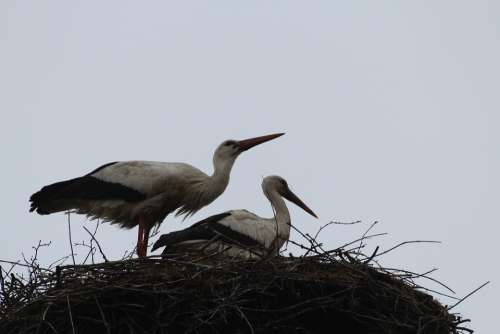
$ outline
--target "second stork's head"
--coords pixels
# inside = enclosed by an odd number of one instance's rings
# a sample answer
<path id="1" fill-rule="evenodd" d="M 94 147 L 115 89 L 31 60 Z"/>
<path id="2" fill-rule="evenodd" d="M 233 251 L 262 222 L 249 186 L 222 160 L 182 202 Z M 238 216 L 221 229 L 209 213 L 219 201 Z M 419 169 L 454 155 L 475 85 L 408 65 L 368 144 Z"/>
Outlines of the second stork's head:
<path id="1" fill-rule="evenodd" d="M 214 165 L 216 171 L 229 171 L 234 163 L 237 157 L 243 152 L 251 148 L 263 143 L 275 139 L 285 134 L 283 133 L 279 133 L 242 140 L 227 140 L 220 144 L 215 151 L 213 159 Z"/>
<path id="2" fill-rule="evenodd" d="M 291 191 L 286 180 L 281 177 L 276 175 L 271 175 L 273 176 L 268 176 L 263 179 L 262 186 L 264 192 L 269 199 L 273 191 L 277 193 L 284 198 L 295 204 L 314 217 L 318 218 L 316 214 L 296 195 Z"/>

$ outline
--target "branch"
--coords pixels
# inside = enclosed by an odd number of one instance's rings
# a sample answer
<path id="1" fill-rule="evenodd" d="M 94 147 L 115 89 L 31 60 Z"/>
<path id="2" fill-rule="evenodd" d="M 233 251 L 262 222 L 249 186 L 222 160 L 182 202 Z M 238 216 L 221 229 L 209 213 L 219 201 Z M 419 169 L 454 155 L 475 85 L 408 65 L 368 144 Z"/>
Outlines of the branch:
<path id="1" fill-rule="evenodd" d="M 84 226 L 83 227 L 91 237 L 96 243 L 101 254 L 105 262 L 109 262 L 107 258 L 102 250 L 102 249 L 99 243 L 92 233 Z"/>
<path id="2" fill-rule="evenodd" d="M 441 241 L 423 240 L 414 240 L 412 241 L 408 241 L 402 242 L 393 247 L 378 254 L 376 257 L 383 255 L 397 248 L 406 244 L 417 243 L 441 243 Z"/>
<path id="3" fill-rule="evenodd" d="M 461 299 L 456 303 L 450 307 L 449 306 L 448 311 L 452 309 L 461 303 L 475 293 L 491 282 L 489 281 L 487 281 L 477 288 L 471 292 Z"/>
<path id="4" fill-rule="evenodd" d="M 72 239 L 71 227 L 70 214 L 72 214 L 68 211 L 67 213 L 66 211 L 67 218 L 68 230 L 69 240 L 70 244 L 71 254 L 73 265 L 76 265 L 74 254 Z"/>

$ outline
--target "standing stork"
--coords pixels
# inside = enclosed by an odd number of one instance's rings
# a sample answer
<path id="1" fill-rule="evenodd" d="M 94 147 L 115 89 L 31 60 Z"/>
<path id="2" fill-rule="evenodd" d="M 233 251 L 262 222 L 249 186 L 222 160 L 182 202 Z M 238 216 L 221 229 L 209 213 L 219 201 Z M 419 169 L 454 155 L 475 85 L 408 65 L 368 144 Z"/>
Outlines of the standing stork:
<path id="1" fill-rule="evenodd" d="M 184 230 L 172 232 L 161 236 L 153 246 L 152 251 L 164 246 L 163 255 L 186 251 L 203 251 L 209 253 L 215 253 L 220 252 L 230 256 L 246 258 L 257 258 L 271 253 L 278 254 L 279 250 L 288 239 L 290 235 L 291 221 L 289 212 L 283 198 L 293 202 L 311 215 L 317 218 L 316 214 L 309 208 L 290 190 L 286 181 L 278 176 L 267 176 L 262 183 L 263 192 L 270 202 L 276 215 L 271 218 L 262 218 L 246 210 L 234 210 L 212 216 L 201 221 Z"/>
<path id="2" fill-rule="evenodd" d="M 228 184 L 232 167 L 239 154 L 255 146 L 281 136 L 283 132 L 239 141 L 227 140 L 220 144 L 215 151 L 213 158 L 214 172 L 210 177 L 193 166 L 183 163 L 139 161 L 114 162 L 106 164 L 83 176 L 45 186 L 30 197 L 31 206 L 30 212 L 35 211 L 42 215 L 71 210 L 77 213 L 86 215 L 92 219 L 98 218 L 124 228 L 131 228 L 139 224 L 137 247 L 138 257 L 146 257 L 150 229 L 156 224 L 160 225 L 167 215 L 177 210 L 176 215 L 190 216 L 213 201 L 224 192 Z"/>

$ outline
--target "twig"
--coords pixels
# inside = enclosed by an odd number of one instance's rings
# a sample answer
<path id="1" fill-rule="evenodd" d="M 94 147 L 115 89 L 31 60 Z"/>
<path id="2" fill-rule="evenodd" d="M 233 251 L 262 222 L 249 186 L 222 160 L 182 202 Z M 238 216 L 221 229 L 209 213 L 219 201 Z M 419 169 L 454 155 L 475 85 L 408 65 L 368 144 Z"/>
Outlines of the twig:
<path id="1" fill-rule="evenodd" d="M 83 227 L 91 237 L 96 243 L 101 254 L 105 262 L 109 262 L 107 258 L 102 250 L 102 249 L 99 243 L 92 233 L 84 226 Z"/>
<path id="2" fill-rule="evenodd" d="M 70 214 L 71 214 L 70 212 L 66 212 L 67 218 L 68 229 L 69 239 L 70 244 L 71 254 L 73 265 L 77 265 L 76 264 L 73 247 L 72 238 L 71 227 Z"/>
<path id="3" fill-rule="evenodd" d="M 6 291 L 5 290 L 5 283 L 3 273 L 3 269 L 1 265 L 0 266 L 0 286 L 3 296 L 6 297 L 7 295 Z"/>
<path id="4" fill-rule="evenodd" d="M 383 232 L 385 233 L 379 233 L 365 236 L 344 244 L 343 245 L 332 250 L 327 251 L 326 253 L 330 253 L 329 254 L 338 252 L 342 250 L 342 249 L 346 247 L 354 244 L 360 241 L 360 240 L 374 238 L 374 237 L 383 236 L 387 235 L 389 233 Z"/>
<path id="5" fill-rule="evenodd" d="M 246 323 L 250 330 L 250 333 L 253 334 L 255 332 L 253 327 L 251 323 L 244 313 L 240 308 L 238 305 L 234 305 L 235 309 L 239 312 L 240 315 Z"/>
<path id="6" fill-rule="evenodd" d="M 5 260 L 0 260 L 0 262 L 5 263 L 13 264 L 14 265 L 28 268 L 32 268 L 32 266 L 31 265 L 23 264 L 18 261 L 17 262 Z M 41 267 L 38 267 L 38 269 L 51 273 L 53 272 L 52 270 Z"/>
<path id="7" fill-rule="evenodd" d="M 449 306 L 448 311 L 452 309 L 461 303 L 475 293 L 491 282 L 489 281 L 487 281 L 477 288 L 468 294 L 456 303 L 450 307 Z"/>
<path id="8" fill-rule="evenodd" d="M 379 249 L 379 247 L 378 245 L 370 257 L 366 259 L 363 263 L 366 265 L 375 257 Z"/>
<path id="9" fill-rule="evenodd" d="M 331 221 L 328 223 L 320 227 L 314 237 L 314 239 L 317 239 L 322 230 L 331 225 L 352 225 L 361 223 L 361 221 L 359 219 L 358 221 L 348 222 Z"/>
<path id="10" fill-rule="evenodd" d="M 74 325 L 72 313 L 69 299 L 69 295 L 66 295 L 67 302 L 69 315 L 70 321 L 72 328 L 72 333 L 75 334 L 76 334 Z"/>
<path id="11" fill-rule="evenodd" d="M 416 273 L 406 270 L 389 268 L 384 268 L 384 270 L 389 271 L 397 271 L 413 275 L 413 279 L 422 277 L 423 278 L 430 280 L 440 285 L 454 294 L 456 293 L 455 291 L 448 286 L 438 280 L 428 276 L 427 275 L 437 270 L 436 268 L 424 273 L 420 274 Z"/>
<path id="12" fill-rule="evenodd" d="M 58 265 L 60 265 L 64 264 L 64 262 L 72 255 L 67 255 L 65 256 L 60 258 L 54 261 L 50 264 L 48 268 L 50 269 L 60 262 L 62 263 Z"/>
<path id="13" fill-rule="evenodd" d="M 356 220 L 358 221 L 348 222 L 332 221 L 328 224 L 343 225 L 351 225 L 358 224 L 362 222 L 361 220 Z"/>
<path id="14" fill-rule="evenodd" d="M 406 244 L 419 243 L 441 243 L 441 241 L 423 240 L 415 240 L 411 241 L 408 241 L 402 242 L 393 247 L 378 254 L 376 257 L 386 254 L 391 251 L 402 246 Z"/>
<path id="15" fill-rule="evenodd" d="M 95 299 L 96 305 L 97 305 L 103 321 L 106 328 L 106 332 L 109 334 L 111 333 L 109 324 L 106 319 L 104 312 L 97 298 L 98 297 L 93 298 Z"/>
<path id="16" fill-rule="evenodd" d="M 358 248 L 358 253 L 363 246 L 363 241 L 364 241 L 366 236 L 373 227 L 377 224 L 378 224 L 378 221 L 374 221 L 366 231 L 365 231 L 360 239 L 360 244 Z"/>

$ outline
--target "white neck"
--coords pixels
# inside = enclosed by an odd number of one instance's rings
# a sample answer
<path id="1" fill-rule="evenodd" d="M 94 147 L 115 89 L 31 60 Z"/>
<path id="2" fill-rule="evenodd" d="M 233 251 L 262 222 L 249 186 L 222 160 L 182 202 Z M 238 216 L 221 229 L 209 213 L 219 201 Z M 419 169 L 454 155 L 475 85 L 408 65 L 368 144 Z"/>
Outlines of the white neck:
<path id="1" fill-rule="evenodd" d="M 226 160 L 218 159 L 214 156 L 214 172 L 210 177 L 206 179 L 200 184 L 201 188 L 199 192 L 201 195 L 200 201 L 203 206 L 210 203 L 224 192 L 229 182 L 231 170 L 235 160 Z"/>
<path id="2" fill-rule="evenodd" d="M 280 194 L 276 190 L 272 190 L 265 193 L 271 204 L 274 210 L 275 214 L 275 218 L 271 218 L 271 220 L 275 221 L 278 233 L 279 238 L 277 248 L 279 249 L 283 244 L 289 238 L 291 225 L 290 215 L 288 209 L 284 200 Z"/>
<path id="3" fill-rule="evenodd" d="M 224 192 L 229 182 L 230 174 L 234 161 L 222 161 L 214 157 L 214 173 L 209 177 L 200 179 L 196 182 L 192 184 L 191 189 L 187 193 L 186 203 L 179 212 L 182 214 L 187 213 L 186 217 L 193 214 L 203 207 L 211 203 Z"/>

